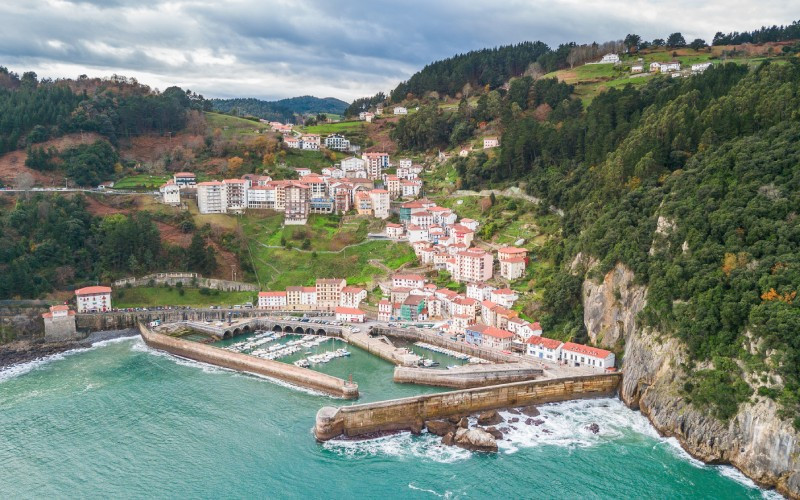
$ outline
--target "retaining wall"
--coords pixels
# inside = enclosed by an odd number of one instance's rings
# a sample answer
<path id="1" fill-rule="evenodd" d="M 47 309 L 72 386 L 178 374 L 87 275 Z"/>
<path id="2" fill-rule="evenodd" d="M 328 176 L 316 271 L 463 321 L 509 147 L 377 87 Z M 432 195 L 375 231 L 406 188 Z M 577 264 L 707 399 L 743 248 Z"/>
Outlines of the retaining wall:
<path id="1" fill-rule="evenodd" d="M 151 280 L 158 285 L 162 285 L 167 284 L 175 287 L 180 282 L 185 287 L 198 287 L 215 289 L 225 291 L 260 291 L 258 285 L 242 282 L 209 278 L 205 278 L 195 273 L 156 273 L 138 278 L 134 277 L 126 278 L 118 280 L 113 283 L 115 287 L 121 287 L 126 285 L 130 285 L 135 287 L 142 286 L 148 286 Z M 196 283 L 191 282 L 195 279 Z"/>
<path id="2" fill-rule="evenodd" d="M 141 336 L 148 346 L 182 357 L 238 371 L 267 376 L 288 382 L 292 384 L 324 392 L 331 395 L 348 399 L 356 399 L 358 395 L 358 386 L 354 383 L 349 383 L 342 379 L 311 370 L 271 360 L 262 359 L 248 355 L 229 351 L 207 345 L 175 338 L 153 332 L 139 322 L 138 326 Z"/>
<path id="3" fill-rule="evenodd" d="M 448 370 L 424 368 L 402 367 L 396 367 L 394 371 L 394 382 L 401 383 L 409 383 L 463 389 L 495 385 L 534 379 L 543 375 L 543 370 L 535 368 L 528 364 L 514 363 L 506 363 L 504 364 L 482 365 L 470 365 Z"/>
<path id="4" fill-rule="evenodd" d="M 383 334 L 390 338 L 394 337 L 413 342 L 421 341 L 497 363 L 522 362 L 531 364 L 531 358 L 512 354 L 505 354 L 498 350 L 485 348 L 461 342 L 452 341 L 448 337 L 432 334 L 409 328 L 408 329 L 384 327 L 373 327 L 372 332 L 378 334 Z"/>
<path id="5" fill-rule="evenodd" d="M 610 396 L 616 393 L 621 379 L 621 373 L 606 374 L 539 381 L 530 381 L 428 395 L 336 408 L 324 407 L 318 411 L 314 432 L 317 439 L 323 441 L 342 435 L 350 437 L 365 434 L 397 430 L 408 430 L 427 420 L 444 418 L 455 415 L 466 415 L 486 410 L 506 408 L 592 397 Z"/>

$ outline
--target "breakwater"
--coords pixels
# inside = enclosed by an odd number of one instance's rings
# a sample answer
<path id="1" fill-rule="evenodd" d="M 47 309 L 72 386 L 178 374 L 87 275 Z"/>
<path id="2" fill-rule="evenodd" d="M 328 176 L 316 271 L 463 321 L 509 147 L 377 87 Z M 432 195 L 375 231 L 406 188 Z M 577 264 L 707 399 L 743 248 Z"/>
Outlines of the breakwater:
<path id="1" fill-rule="evenodd" d="M 607 374 L 536 381 L 529 381 L 405 398 L 336 408 L 327 406 L 318 410 L 314 431 L 317 440 L 324 441 L 343 435 L 350 437 L 373 433 L 420 428 L 425 421 L 459 415 L 468 415 L 480 411 L 595 397 L 615 395 L 622 376 L 619 372 Z"/>
<path id="2" fill-rule="evenodd" d="M 483 364 L 459 366 L 447 370 L 397 366 L 394 371 L 393 380 L 398 383 L 409 383 L 462 389 L 495 385 L 534 379 L 543 376 L 544 371 L 526 363 L 504 363 L 502 364 Z"/>
<path id="3" fill-rule="evenodd" d="M 320 391 L 338 397 L 355 400 L 358 396 L 358 384 L 348 382 L 342 379 L 308 369 L 275 361 L 263 359 L 194 342 L 178 339 L 153 332 L 139 322 L 139 331 L 145 343 L 152 348 L 168 352 L 174 355 L 238 371 L 271 377 L 299 386 Z"/>

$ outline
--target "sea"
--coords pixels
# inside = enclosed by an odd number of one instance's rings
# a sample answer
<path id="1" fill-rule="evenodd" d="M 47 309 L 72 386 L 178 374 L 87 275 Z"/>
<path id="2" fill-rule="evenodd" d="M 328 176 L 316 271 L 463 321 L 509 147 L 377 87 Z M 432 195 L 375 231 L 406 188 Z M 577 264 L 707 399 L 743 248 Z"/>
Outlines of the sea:
<path id="1" fill-rule="evenodd" d="M 777 493 L 760 489 L 733 467 L 705 465 L 687 455 L 673 439 L 660 437 L 641 414 L 627 408 L 616 397 L 540 405 L 542 425 L 511 424 L 497 454 L 476 453 L 442 445 L 436 435 L 401 433 L 370 440 L 317 443 L 311 431 L 319 407 L 355 404 L 269 379 L 246 375 L 171 356 L 147 347 L 137 336 L 101 342 L 91 346 L 0 370 L 0 499 L 51 498 L 374 498 L 387 499 L 400 498 L 598 498 L 699 499 L 782 498 Z M 352 377 L 360 385 L 360 403 L 432 392 L 440 389 L 392 383 L 392 365 L 350 345 L 351 355 L 315 368 L 340 377 Z M 341 348 L 339 341 L 330 341 L 318 350 Z M 600 428 L 596 434 L 587 428 L 595 422 Z"/>

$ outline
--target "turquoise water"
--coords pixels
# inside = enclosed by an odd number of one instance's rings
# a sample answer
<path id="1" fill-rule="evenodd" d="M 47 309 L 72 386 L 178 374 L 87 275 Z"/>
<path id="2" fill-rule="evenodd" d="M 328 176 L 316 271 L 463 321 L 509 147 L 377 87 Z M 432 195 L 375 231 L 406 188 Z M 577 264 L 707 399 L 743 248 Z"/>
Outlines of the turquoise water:
<path id="1" fill-rule="evenodd" d="M 686 457 L 672 442 L 658 437 L 640 414 L 630 411 L 615 399 L 570 402 L 540 407 L 545 424 L 538 427 L 518 425 L 496 455 L 488 456 L 440 446 L 434 436 L 401 434 L 371 441 L 315 443 L 311 431 L 318 407 L 343 402 L 262 379 L 220 370 L 151 351 L 137 339 L 128 339 L 0 372 L 0 498 L 80 497 L 85 498 L 440 498 L 570 498 L 579 497 L 722 498 L 758 498 L 766 495 L 730 468 L 707 467 Z M 351 359 L 330 361 L 322 370 L 342 377 L 352 372 L 365 402 L 435 390 L 391 383 L 392 366 L 352 347 Z M 601 427 L 596 436 L 584 428 L 595 421 Z"/>

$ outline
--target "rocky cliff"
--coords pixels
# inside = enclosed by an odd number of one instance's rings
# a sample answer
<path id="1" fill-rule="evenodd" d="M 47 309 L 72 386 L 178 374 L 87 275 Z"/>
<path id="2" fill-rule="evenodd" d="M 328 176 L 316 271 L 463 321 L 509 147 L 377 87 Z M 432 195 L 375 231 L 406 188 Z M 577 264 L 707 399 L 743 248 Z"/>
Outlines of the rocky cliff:
<path id="1" fill-rule="evenodd" d="M 682 368 L 687 353 L 679 340 L 636 325 L 636 317 L 646 304 L 647 288 L 635 285 L 633 273 L 621 264 L 605 275 L 601 284 L 587 279 L 583 284 L 584 319 L 590 338 L 598 345 L 611 348 L 624 346 L 623 368 L 624 376 L 619 396 L 628 406 L 641 410 L 661 434 L 676 437 L 685 450 L 693 456 L 708 463 L 733 465 L 760 485 L 773 488 L 792 498 L 800 498 L 800 436 L 787 421 L 778 417 L 776 403 L 770 399 L 754 395 L 750 402 L 741 405 L 736 416 L 726 424 L 686 402 L 679 391 L 687 377 Z"/>

